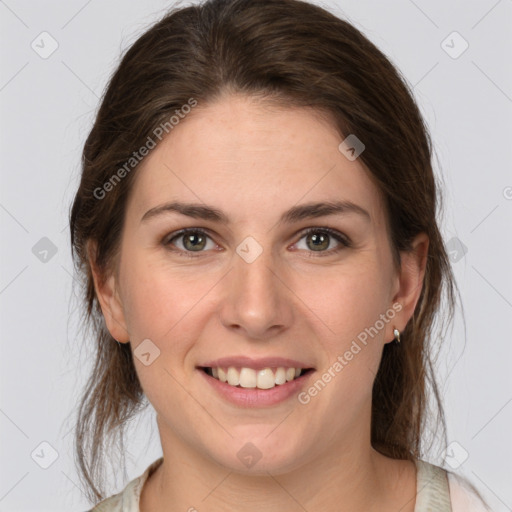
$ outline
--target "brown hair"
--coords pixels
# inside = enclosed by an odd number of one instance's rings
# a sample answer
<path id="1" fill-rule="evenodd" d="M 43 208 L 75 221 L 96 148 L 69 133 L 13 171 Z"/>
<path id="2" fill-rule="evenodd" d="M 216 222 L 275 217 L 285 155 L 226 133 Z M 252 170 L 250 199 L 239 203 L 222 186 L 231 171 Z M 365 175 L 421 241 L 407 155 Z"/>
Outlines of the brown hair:
<path id="1" fill-rule="evenodd" d="M 110 80 L 83 151 L 81 181 L 70 214 L 71 241 L 77 270 L 83 280 L 86 315 L 96 337 L 95 363 L 79 406 L 75 436 L 75 449 L 81 477 L 91 500 L 105 497 L 99 472 L 104 468 L 104 454 L 114 454 L 103 443 L 119 438 L 122 452 L 124 425 L 147 403 L 135 370 L 130 344 L 118 345 L 107 331 L 96 296 L 86 247 L 89 241 L 96 242 L 95 263 L 105 276 L 115 269 L 127 198 L 136 174 L 136 167 L 99 199 L 97 192 L 174 112 L 194 98 L 203 106 L 227 91 L 264 98 L 284 106 L 307 107 L 329 113 L 341 135 L 355 134 L 367 147 L 360 157 L 383 196 L 395 262 L 400 265 L 399 251 L 410 251 L 410 242 L 420 231 L 427 234 L 430 240 L 423 288 L 413 316 L 402 333 L 402 343 L 386 343 L 373 388 L 371 439 L 373 447 L 391 458 L 412 459 L 423 457 L 423 439 L 432 398 L 436 429 L 442 425 L 445 444 L 446 430 L 443 411 L 433 371 L 432 328 L 439 315 L 444 288 L 447 300 L 445 312 L 451 321 L 456 287 L 436 218 L 440 211 L 439 194 L 431 164 L 432 150 L 430 137 L 409 86 L 391 62 L 357 28 L 319 7 L 297 0 L 209 0 L 200 5 L 172 10 L 131 45 Z"/>

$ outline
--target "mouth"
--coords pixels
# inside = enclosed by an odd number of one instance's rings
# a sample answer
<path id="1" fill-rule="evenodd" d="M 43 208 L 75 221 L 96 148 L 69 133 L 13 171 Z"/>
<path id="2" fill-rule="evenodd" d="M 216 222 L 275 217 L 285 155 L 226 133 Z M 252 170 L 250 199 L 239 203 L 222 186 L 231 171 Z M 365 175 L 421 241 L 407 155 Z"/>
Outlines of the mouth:
<path id="1" fill-rule="evenodd" d="M 231 366 L 227 367 L 215 366 L 211 367 L 206 366 L 197 368 L 213 378 L 234 388 L 257 389 L 266 390 L 285 385 L 289 382 L 297 380 L 313 372 L 314 368 L 285 367 L 283 366 L 262 368 L 257 370 L 249 367 L 239 367 Z"/>

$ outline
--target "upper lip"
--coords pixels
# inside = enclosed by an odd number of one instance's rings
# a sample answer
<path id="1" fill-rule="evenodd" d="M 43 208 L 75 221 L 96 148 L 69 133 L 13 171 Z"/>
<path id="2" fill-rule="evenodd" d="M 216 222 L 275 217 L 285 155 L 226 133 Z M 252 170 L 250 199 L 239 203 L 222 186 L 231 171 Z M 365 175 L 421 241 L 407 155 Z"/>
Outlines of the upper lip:
<path id="1" fill-rule="evenodd" d="M 254 359 L 246 356 L 233 356 L 231 357 L 225 357 L 214 360 L 208 361 L 203 364 L 199 365 L 199 367 L 206 367 L 213 368 L 220 367 L 224 368 L 233 367 L 244 367 L 256 370 L 267 368 L 280 367 L 309 369 L 314 367 L 309 364 L 289 358 L 275 357 L 267 357 Z"/>

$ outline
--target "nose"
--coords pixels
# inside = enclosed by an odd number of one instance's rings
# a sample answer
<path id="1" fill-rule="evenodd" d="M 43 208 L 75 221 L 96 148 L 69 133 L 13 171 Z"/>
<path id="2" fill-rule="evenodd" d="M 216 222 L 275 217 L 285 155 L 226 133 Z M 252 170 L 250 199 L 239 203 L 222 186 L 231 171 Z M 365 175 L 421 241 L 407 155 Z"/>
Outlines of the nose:
<path id="1" fill-rule="evenodd" d="M 223 325 L 228 329 L 237 331 L 247 339 L 264 340 L 275 336 L 283 332 L 292 325 L 293 317 L 293 301 L 290 289 L 287 285 L 285 277 L 273 260 L 272 254 L 265 250 L 254 261 L 249 262 L 235 253 L 233 259 L 233 267 L 225 278 L 223 299 L 220 310 L 220 318 Z"/>

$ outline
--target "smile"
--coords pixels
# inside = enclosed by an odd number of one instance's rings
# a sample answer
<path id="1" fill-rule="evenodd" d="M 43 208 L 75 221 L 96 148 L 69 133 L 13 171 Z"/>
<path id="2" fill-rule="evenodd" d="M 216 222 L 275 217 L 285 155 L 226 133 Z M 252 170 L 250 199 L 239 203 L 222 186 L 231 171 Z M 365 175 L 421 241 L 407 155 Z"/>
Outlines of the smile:
<path id="1" fill-rule="evenodd" d="M 281 386 L 298 378 L 308 372 L 313 370 L 306 368 L 282 367 L 269 368 L 269 367 L 258 370 L 246 367 L 237 367 L 232 366 L 228 367 L 202 367 L 201 369 L 210 376 L 221 382 L 234 387 L 245 388 L 257 388 L 263 390 L 274 388 L 276 386 Z"/>

